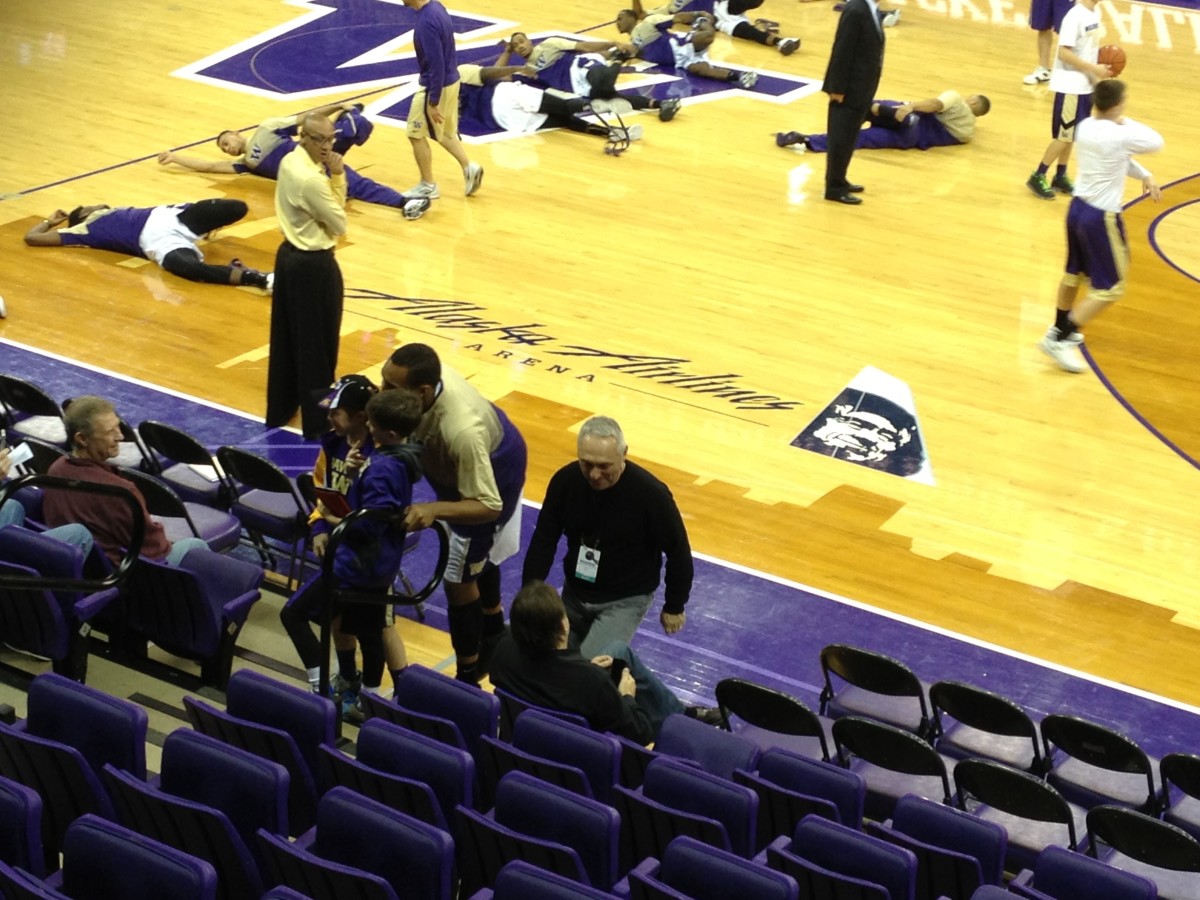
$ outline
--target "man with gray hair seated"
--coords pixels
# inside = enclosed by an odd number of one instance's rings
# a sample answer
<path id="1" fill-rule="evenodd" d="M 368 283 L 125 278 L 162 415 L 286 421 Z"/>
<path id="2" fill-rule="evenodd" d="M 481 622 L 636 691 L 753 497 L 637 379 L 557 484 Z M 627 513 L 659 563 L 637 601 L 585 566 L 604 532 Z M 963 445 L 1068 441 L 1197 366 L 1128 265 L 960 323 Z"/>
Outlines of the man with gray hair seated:
<path id="1" fill-rule="evenodd" d="M 580 429 L 577 445 L 578 460 L 562 467 L 551 479 L 523 565 L 523 584 L 546 579 L 563 535 L 567 538 L 562 596 L 570 623 L 570 644 L 588 660 L 612 642 L 629 642 L 649 608 L 659 584 L 665 555 L 665 602 L 659 618 L 665 633 L 673 634 L 683 628 L 693 577 L 693 562 L 688 537 L 678 508 L 667 486 L 642 467 L 626 459 L 627 445 L 619 424 L 607 416 L 589 418 Z"/>

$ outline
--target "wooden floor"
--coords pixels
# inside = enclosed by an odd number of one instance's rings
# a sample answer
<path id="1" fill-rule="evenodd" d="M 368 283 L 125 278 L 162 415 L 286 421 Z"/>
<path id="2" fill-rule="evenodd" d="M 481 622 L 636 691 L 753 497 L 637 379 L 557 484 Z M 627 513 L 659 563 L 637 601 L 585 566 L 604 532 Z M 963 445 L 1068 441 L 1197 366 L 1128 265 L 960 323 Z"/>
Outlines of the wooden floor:
<path id="1" fill-rule="evenodd" d="M 881 94 L 911 100 L 951 88 L 988 94 L 994 104 L 973 145 L 929 151 L 857 153 L 851 175 L 868 187 L 857 210 L 821 201 L 822 157 L 776 149 L 774 130 L 823 131 L 823 94 L 784 105 L 751 95 L 687 105 L 671 124 L 645 117 L 646 137 L 621 158 L 604 156 L 597 141 L 561 132 L 487 144 L 471 151 L 488 171 L 480 194 L 465 200 L 449 156 L 434 151 L 443 197 L 419 223 L 404 222 L 394 210 L 355 204 L 339 258 L 349 286 L 340 369 L 373 373 L 396 343 L 424 339 L 515 417 L 532 447 L 527 495 L 540 500 L 548 476 L 573 455 L 573 429 L 590 413 L 614 414 L 625 426 L 633 455 L 670 481 L 698 550 L 1186 702 L 1200 704 L 1200 523 L 1196 468 L 1133 416 L 1094 373 L 1071 376 L 1054 369 L 1035 345 L 1051 320 L 1067 203 L 1036 200 L 1023 185 L 1046 145 L 1051 95 L 1020 80 L 1034 65 L 1034 39 L 1011 4 L 925 0 L 907 4 L 889 39 Z M 9 112 L 7 165 L 0 171 L 0 289 L 9 307 L 0 335 L 253 413 L 263 410 L 269 302 L 258 290 L 190 285 L 149 264 L 95 251 L 25 248 L 20 236 L 50 211 L 85 203 L 140 206 L 224 196 L 245 199 L 251 214 L 205 248 L 209 257 L 269 268 L 278 239 L 269 181 L 160 169 L 152 155 L 281 114 L 383 86 L 276 99 L 172 76 L 178 69 L 312 11 L 304 2 L 226 4 L 7 0 L 0 91 Z M 1127 49 L 1132 115 L 1162 131 L 1167 149 L 1145 162 L 1168 188 L 1162 204 L 1138 203 L 1128 217 L 1135 258 L 1128 297 L 1087 333 L 1099 369 L 1137 410 L 1184 451 L 1200 458 L 1196 220 L 1198 123 L 1191 115 L 1200 13 L 1124 2 L 1104 3 L 1108 39 Z M 913 392 L 936 484 L 920 484 L 790 447 L 791 439 L 866 365 L 903 380 Z M 761 12 L 804 40 L 791 58 L 722 36 L 713 55 L 726 63 L 820 79 L 837 18 L 828 3 L 770 0 Z M 519 23 L 526 31 L 584 31 L 612 19 L 615 4 L 476 0 L 468 10 Z M 351 159 L 364 174 L 403 189 L 418 179 L 403 132 L 383 126 Z M 741 404 L 653 376 L 655 364 L 727 382 L 760 399 Z M 694 596 L 697 612 L 721 598 Z M 218 158 L 210 142 L 193 152 Z"/>

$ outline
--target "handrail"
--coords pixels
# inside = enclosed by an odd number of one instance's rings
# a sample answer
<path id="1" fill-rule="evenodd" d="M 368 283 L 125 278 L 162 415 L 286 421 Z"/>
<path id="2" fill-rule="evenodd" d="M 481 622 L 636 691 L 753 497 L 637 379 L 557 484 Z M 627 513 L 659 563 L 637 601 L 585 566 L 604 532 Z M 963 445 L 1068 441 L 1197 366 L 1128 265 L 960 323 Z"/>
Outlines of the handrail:
<path id="1" fill-rule="evenodd" d="M 98 591 L 119 585 L 137 561 L 144 541 L 146 525 L 141 506 L 131 491 L 123 487 L 36 473 L 16 477 L 0 485 L 0 506 L 24 487 L 57 488 L 118 497 L 128 504 L 132 513 L 132 532 L 130 544 L 115 571 L 101 579 L 74 579 L 19 575 L 3 575 L 3 584 L 8 587 L 55 590 Z"/>
<path id="2" fill-rule="evenodd" d="M 333 573 L 333 565 L 336 551 L 351 525 L 361 520 L 382 520 L 393 526 L 402 525 L 406 510 L 389 508 L 356 509 L 344 517 L 332 531 L 322 561 L 322 579 L 323 599 L 320 617 L 320 632 L 321 655 L 319 686 L 320 696 L 328 694 L 330 661 L 332 606 L 335 600 L 359 603 L 417 605 L 429 597 L 441 582 L 449 557 L 449 538 L 446 530 L 438 525 L 431 529 L 437 534 L 439 543 L 438 558 L 433 574 L 424 586 L 412 594 L 372 593 L 337 589 Z M 400 572 L 403 561 L 403 553 L 393 575 L 393 582 Z"/>

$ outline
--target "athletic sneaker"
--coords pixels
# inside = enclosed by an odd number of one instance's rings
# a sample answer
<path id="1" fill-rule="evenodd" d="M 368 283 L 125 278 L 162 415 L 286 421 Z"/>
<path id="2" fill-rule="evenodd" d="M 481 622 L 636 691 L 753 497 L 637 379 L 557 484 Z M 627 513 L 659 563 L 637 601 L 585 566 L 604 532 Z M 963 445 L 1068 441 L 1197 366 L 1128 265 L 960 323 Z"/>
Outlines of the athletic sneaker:
<path id="1" fill-rule="evenodd" d="M 746 71 L 739 74 L 737 81 L 742 88 L 748 90 L 753 88 L 756 84 L 758 80 L 758 73 Z"/>
<path id="2" fill-rule="evenodd" d="M 1043 199 L 1051 200 L 1055 199 L 1055 192 L 1050 186 L 1045 175 L 1034 171 L 1026 182 L 1028 188 L 1037 196 Z"/>
<path id="3" fill-rule="evenodd" d="M 802 133 L 795 131 L 781 132 L 775 134 L 775 141 L 777 146 L 783 148 L 790 147 L 794 145 L 800 144 L 803 149 L 807 136 Z"/>
<path id="4" fill-rule="evenodd" d="M 658 113 L 660 121 L 667 122 L 673 119 L 677 113 L 681 105 L 681 100 L 674 98 L 670 98 L 660 102 L 659 113 Z"/>
<path id="5" fill-rule="evenodd" d="M 410 198 L 419 197 L 427 198 L 431 200 L 440 198 L 440 192 L 436 183 L 422 181 L 412 188 L 404 192 L 406 197 Z"/>
<path id="6" fill-rule="evenodd" d="M 1067 175 L 1064 174 L 1060 175 L 1056 175 L 1050 184 L 1053 189 L 1061 193 L 1069 196 L 1073 196 L 1074 187 L 1073 183 Z"/>
<path id="7" fill-rule="evenodd" d="M 470 162 L 464 171 L 465 191 L 465 196 L 471 196 L 478 190 L 481 185 L 484 173 L 483 167 L 479 163 Z"/>
<path id="8" fill-rule="evenodd" d="M 351 725 L 360 726 L 364 723 L 366 718 L 359 693 L 343 695 L 341 710 L 341 718 L 343 722 Z"/>
<path id="9" fill-rule="evenodd" d="M 608 139 L 610 143 L 631 143 L 640 139 L 644 132 L 643 126 L 635 124 L 624 128 L 615 126 L 610 128 Z"/>
<path id="10" fill-rule="evenodd" d="M 1082 332 L 1075 330 L 1068 337 L 1060 339 L 1080 346 L 1084 341 L 1084 336 Z M 1057 327 L 1050 325 L 1045 336 L 1047 340 L 1056 341 L 1060 340 Z"/>
<path id="11" fill-rule="evenodd" d="M 406 200 L 402 209 L 403 217 L 409 220 L 414 220 L 420 218 L 431 206 L 431 200 L 425 197 L 414 197 Z"/>
<path id="12" fill-rule="evenodd" d="M 615 114 L 621 116 L 632 112 L 633 108 L 632 104 L 627 98 L 621 97 L 612 97 L 614 98 L 596 99 L 590 100 L 591 109 L 594 113 L 603 114 Z"/>
<path id="13" fill-rule="evenodd" d="M 1051 74 L 1049 70 L 1039 65 L 1035 70 L 1023 78 L 1023 83 L 1027 85 L 1031 85 L 1048 82 Z"/>
<path id="14" fill-rule="evenodd" d="M 6 318 L 7 314 L 7 309 L 6 304 L 3 298 L 4 297 L 0 297 L 0 319 Z"/>
<path id="15" fill-rule="evenodd" d="M 900 9 L 894 9 L 884 13 L 881 17 L 881 23 L 883 27 L 893 27 L 898 23 L 901 13 Z"/>
<path id="16" fill-rule="evenodd" d="M 333 693 L 341 695 L 350 694 L 356 695 L 361 689 L 361 672 L 358 672 L 353 679 L 348 679 L 340 673 L 335 674 L 330 681 L 330 688 Z"/>
<path id="17" fill-rule="evenodd" d="M 1040 348 L 1052 358 L 1060 368 L 1073 373 L 1081 373 L 1087 371 L 1088 367 L 1080 351 L 1081 344 L 1070 340 L 1054 340 L 1048 335 L 1039 342 Z"/>
<path id="18" fill-rule="evenodd" d="M 790 55 L 800 47 L 800 40 L 795 38 L 784 38 L 777 42 L 777 48 L 780 54 L 784 56 Z"/>

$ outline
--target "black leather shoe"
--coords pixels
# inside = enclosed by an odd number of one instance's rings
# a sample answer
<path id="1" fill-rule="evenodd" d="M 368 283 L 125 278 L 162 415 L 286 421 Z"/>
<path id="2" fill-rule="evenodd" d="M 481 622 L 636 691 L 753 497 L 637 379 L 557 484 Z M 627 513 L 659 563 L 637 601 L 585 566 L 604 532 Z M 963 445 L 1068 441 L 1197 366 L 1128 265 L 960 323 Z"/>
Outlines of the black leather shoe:
<path id="1" fill-rule="evenodd" d="M 855 184 L 848 183 L 844 186 L 844 190 L 850 193 L 860 193 L 864 191 L 864 186 Z"/>
<path id="2" fill-rule="evenodd" d="M 849 205 L 859 205 L 863 202 L 861 198 L 850 193 L 832 194 L 826 193 L 825 200 L 837 202 Z"/>
<path id="3" fill-rule="evenodd" d="M 724 718 L 719 708 L 715 707 L 699 706 L 689 706 L 685 708 L 684 713 L 687 717 L 695 719 L 705 724 L 720 728 L 723 728 L 725 723 Z"/>

